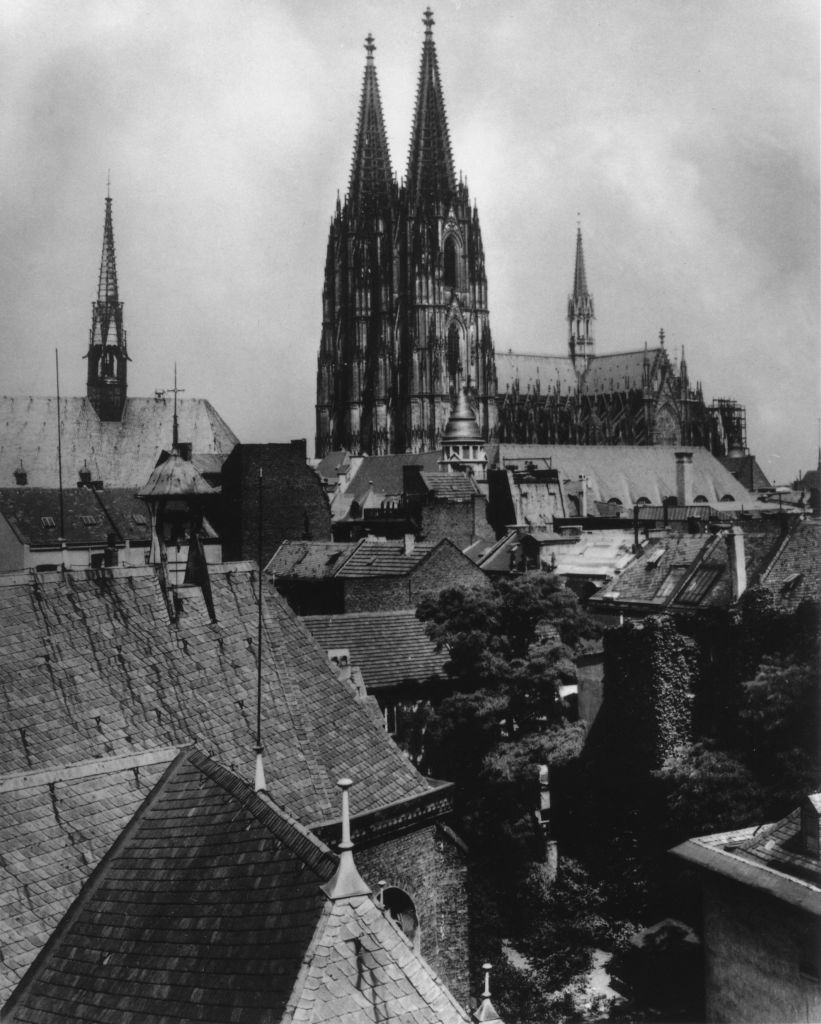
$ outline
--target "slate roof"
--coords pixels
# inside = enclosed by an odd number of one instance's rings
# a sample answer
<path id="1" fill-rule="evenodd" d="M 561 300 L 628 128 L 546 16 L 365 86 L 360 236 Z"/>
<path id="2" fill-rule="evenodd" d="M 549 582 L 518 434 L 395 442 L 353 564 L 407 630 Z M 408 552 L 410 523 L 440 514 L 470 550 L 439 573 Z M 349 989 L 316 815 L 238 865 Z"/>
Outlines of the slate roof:
<path id="1" fill-rule="evenodd" d="M 445 540 L 438 542 L 416 542 L 411 551 L 406 554 L 404 541 L 376 540 L 365 538 L 355 546 L 348 558 L 341 562 L 334 575 L 339 578 L 356 578 L 390 576 L 402 576 L 410 573 L 441 544 L 450 544 Z"/>
<path id="2" fill-rule="evenodd" d="M 683 610 L 729 607 L 733 594 L 728 555 L 724 534 L 675 534 L 652 538 L 638 557 L 628 564 L 620 574 L 589 599 L 592 606 L 603 603 L 632 604 Z M 782 542 L 779 524 L 762 521 L 745 524 L 743 529 L 745 561 L 748 585 L 758 579 Z"/>
<path id="3" fill-rule="evenodd" d="M 659 347 L 655 347 L 645 350 L 644 348 L 610 354 L 594 355 L 591 359 L 582 379 L 584 390 L 594 393 L 622 392 L 642 388 L 645 360 L 649 363 L 650 374 L 654 372 L 658 363 L 667 361 L 667 351 Z"/>
<path id="4" fill-rule="evenodd" d="M 352 476 L 345 494 L 361 503 L 372 487 L 373 493 L 380 496 L 380 500 L 385 497 L 397 498 L 402 495 L 404 489 L 403 478 L 403 467 L 417 465 L 426 471 L 435 472 L 438 470 L 439 451 L 420 453 L 404 453 L 364 458 Z"/>
<path id="5" fill-rule="evenodd" d="M 608 502 L 613 498 L 630 507 L 645 497 L 652 505 L 663 505 L 664 499 L 677 494 L 675 451 L 692 450 L 692 493 L 694 498 L 701 495 L 711 504 L 719 503 L 726 495 L 752 509 L 757 501 L 705 448 L 683 449 L 677 446 L 636 446 L 528 445 L 496 444 L 487 446 L 488 468 L 510 468 L 511 462 L 523 469 L 526 462 L 534 462 L 538 468 L 550 466 L 559 472 L 562 483 L 575 485 L 581 475 L 588 476 L 590 502 Z"/>
<path id="6" fill-rule="evenodd" d="M 773 592 L 778 605 L 786 610 L 794 610 L 804 600 L 821 600 L 821 521 L 814 519 L 796 521 L 761 578 L 761 582 Z"/>
<path id="7" fill-rule="evenodd" d="M 673 854 L 694 865 L 758 889 L 821 917 L 821 861 L 804 850 L 801 838 L 801 810 L 800 806 L 778 822 L 690 839 L 672 850 Z"/>
<path id="8" fill-rule="evenodd" d="M 60 524 L 60 504 L 59 491 L 41 488 L 10 487 L 0 489 L 0 513 L 6 520 L 20 543 L 36 547 L 59 548 Z M 71 547 L 105 546 L 109 534 L 115 529 L 92 491 L 86 488 L 63 491 L 63 518 L 66 543 Z"/>
<path id="9" fill-rule="evenodd" d="M 162 451 L 170 445 L 172 437 L 173 401 L 170 397 L 156 398 L 127 398 L 122 422 L 101 422 L 88 398 L 60 398 L 63 478 L 66 488 L 74 488 L 84 463 L 91 472 L 93 480 L 102 480 L 105 487 L 140 487 L 147 481 Z M 0 485 L 14 485 L 14 472 L 22 462 L 31 487 L 58 488 L 57 431 L 57 401 L 56 397 L 0 396 Z M 230 453 L 238 439 L 207 400 L 182 398 L 177 403 L 180 440 L 191 444 L 195 453 L 218 455 Z"/>
<path id="10" fill-rule="evenodd" d="M 347 648 L 350 653 L 351 664 L 361 669 L 365 685 L 371 690 L 398 685 L 408 680 L 423 681 L 435 675 L 445 676 L 444 666 L 448 658 L 446 651 L 437 651 L 413 609 L 404 609 L 394 611 L 305 616 L 302 620 L 323 650 Z"/>
<path id="11" fill-rule="evenodd" d="M 154 566 L 54 573 L 19 573 L 0 576 L 0 697 L 0 747 L 4 773 L 60 771 L 67 765 L 195 742 L 246 777 L 253 777 L 256 685 L 257 573 L 249 563 L 209 567 L 217 623 L 205 614 L 200 590 L 183 591 L 183 613 L 172 625 Z M 271 794 L 304 823 L 331 820 L 337 813 L 336 780 L 347 773 L 361 781 L 352 792 L 352 814 L 371 811 L 432 791 L 374 720 L 369 708 L 355 699 L 353 686 L 335 678 L 323 650 L 270 586 L 264 599 L 262 732 Z M 47 786 L 36 792 L 50 826 L 43 834 L 43 871 L 55 871 L 65 860 L 60 824 L 48 818 L 53 795 Z M 0 951 L 28 940 L 30 957 L 48 935 L 48 925 L 26 926 L 22 936 L 11 921 L 0 915 Z M 96 818 L 94 790 L 87 794 L 92 824 L 86 831 L 90 844 L 112 842 L 115 830 L 102 813 Z M 0 794 L 3 819 L 12 831 L 26 809 L 5 806 L 9 794 Z M 89 870 L 79 853 L 65 869 L 81 880 Z M 0 862 L 0 873 L 19 889 L 11 864 Z"/>
<path id="12" fill-rule="evenodd" d="M 561 394 L 574 393 L 577 388 L 578 380 L 570 356 L 531 354 L 497 351 L 495 355 L 498 389 L 499 394 L 518 388 L 520 392 L 535 390 L 537 383 L 541 394 L 545 394 L 549 391 L 557 391 Z"/>
<path id="13" fill-rule="evenodd" d="M 255 795 L 248 784 L 195 749 L 178 757 L 117 842 L 6 1009 L 5 1020 L 41 1024 L 57 1019 L 168 1021 L 353 1021 L 462 1022 L 467 1019 L 424 961 L 367 895 L 329 900 L 320 888 L 333 874 L 338 859 L 320 841 L 264 795 Z"/>
<path id="14" fill-rule="evenodd" d="M 126 488 L 116 488 L 93 492 L 98 504 L 102 507 L 122 541 L 127 539 L 132 543 L 149 545 L 151 540 L 150 515 L 146 503 L 137 497 L 134 489 Z"/>
<path id="15" fill-rule="evenodd" d="M 265 568 L 266 574 L 298 579 L 319 579 L 332 577 L 341 563 L 347 558 L 356 545 L 349 542 L 287 541 L 282 542 Z"/>
<path id="16" fill-rule="evenodd" d="M 471 476 L 461 472 L 430 472 L 424 471 L 420 475 L 427 488 L 437 499 L 453 502 L 460 502 L 471 501 L 479 491 Z"/>

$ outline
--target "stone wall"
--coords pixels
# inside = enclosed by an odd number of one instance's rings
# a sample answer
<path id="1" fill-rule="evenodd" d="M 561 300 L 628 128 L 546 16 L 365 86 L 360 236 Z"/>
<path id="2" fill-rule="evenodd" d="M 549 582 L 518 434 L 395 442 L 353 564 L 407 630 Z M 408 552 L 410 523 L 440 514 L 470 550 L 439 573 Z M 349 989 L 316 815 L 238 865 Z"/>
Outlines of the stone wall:
<path id="1" fill-rule="evenodd" d="M 718 1022 L 809 1022 L 821 1020 L 821 984 L 817 973 L 821 957 L 819 919 L 796 909 L 781 901 L 728 880 L 710 877 L 704 882 L 704 937 L 706 1020 Z M 815 976 L 806 969 L 814 964 Z"/>

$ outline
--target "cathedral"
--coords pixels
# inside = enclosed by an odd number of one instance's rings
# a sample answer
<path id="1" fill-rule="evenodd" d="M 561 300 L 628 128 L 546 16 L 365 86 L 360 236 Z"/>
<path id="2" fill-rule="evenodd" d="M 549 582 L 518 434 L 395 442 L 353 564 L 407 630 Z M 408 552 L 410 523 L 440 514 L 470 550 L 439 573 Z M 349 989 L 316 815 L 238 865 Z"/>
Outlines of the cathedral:
<path id="1" fill-rule="evenodd" d="M 706 446 L 716 457 L 746 455 L 745 409 L 729 398 L 706 405 L 700 383 L 691 383 L 683 351 L 679 361 L 670 356 L 660 330 L 658 345 L 610 354 L 596 353 L 594 299 L 588 288 L 581 229 L 577 233 L 572 292 L 568 301 L 568 353 L 558 355 L 495 352 L 490 328 L 484 255 L 478 212 L 464 181 L 456 178 L 433 33 L 434 19 L 429 8 L 423 18 L 425 29 L 406 177 L 398 184 L 391 165 L 374 58 L 374 38 L 367 36 L 365 67 L 348 192 L 343 201 L 338 198 L 329 233 L 323 294 L 323 319 L 317 372 L 316 457 L 342 448 L 357 456 L 437 450 L 455 398 L 465 389 L 484 440 L 508 443 L 671 445 Z"/>

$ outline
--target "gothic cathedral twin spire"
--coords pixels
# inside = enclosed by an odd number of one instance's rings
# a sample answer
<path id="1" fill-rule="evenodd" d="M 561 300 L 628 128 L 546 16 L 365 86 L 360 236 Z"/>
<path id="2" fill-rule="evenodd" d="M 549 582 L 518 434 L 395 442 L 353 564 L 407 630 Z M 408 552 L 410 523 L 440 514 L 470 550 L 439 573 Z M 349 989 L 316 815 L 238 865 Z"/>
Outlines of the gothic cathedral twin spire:
<path id="1" fill-rule="evenodd" d="M 392 171 L 375 65 L 373 37 L 367 36 L 365 68 L 349 187 L 344 203 L 338 200 L 330 228 L 323 295 L 323 319 L 317 378 L 317 457 L 344 448 L 355 454 L 383 454 L 437 449 L 455 397 L 465 386 L 485 439 L 495 435 L 497 388 L 493 346 L 489 323 L 484 255 L 478 216 L 465 184 L 455 173 L 433 34 L 433 18 L 429 8 L 424 15 L 425 32 L 405 184 L 398 184 Z"/>

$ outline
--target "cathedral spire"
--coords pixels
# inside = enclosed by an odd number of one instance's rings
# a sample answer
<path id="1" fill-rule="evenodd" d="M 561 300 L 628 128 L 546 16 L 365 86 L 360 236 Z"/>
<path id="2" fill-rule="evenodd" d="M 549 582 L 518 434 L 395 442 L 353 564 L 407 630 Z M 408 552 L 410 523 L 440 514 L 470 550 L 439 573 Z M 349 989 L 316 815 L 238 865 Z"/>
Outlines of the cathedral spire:
<path id="1" fill-rule="evenodd" d="M 355 213 L 361 215 L 386 209 L 390 201 L 393 176 L 373 53 L 376 48 L 373 37 L 370 33 L 365 41 L 366 60 L 349 187 L 349 199 Z"/>
<path id="2" fill-rule="evenodd" d="M 102 252 L 98 284 L 97 300 L 93 304 L 92 324 L 88 352 L 87 396 L 102 421 L 119 421 L 122 417 L 126 398 L 128 357 L 125 330 L 123 326 L 123 304 L 119 300 L 112 216 L 112 202 L 109 183 L 107 190 Z"/>
<path id="3" fill-rule="evenodd" d="M 425 199 L 450 199 L 456 189 L 456 182 L 444 101 L 440 81 L 437 57 L 432 32 L 434 20 L 429 7 L 423 17 L 425 32 L 408 163 L 407 178 L 408 195 L 412 203 Z"/>
<path id="4" fill-rule="evenodd" d="M 569 344 L 571 357 L 578 372 L 584 371 L 593 353 L 594 340 L 592 326 L 592 322 L 595 317 L 592 294 L 588 290 L 584 257 L 582 233 L 580 223 L 577 227 L 576 249 L 572 295 L 568 298 Z"/>

